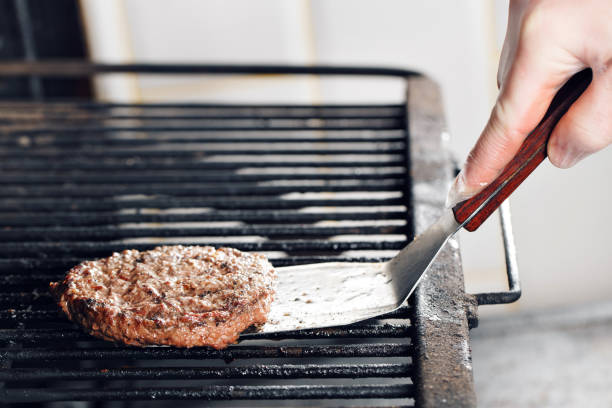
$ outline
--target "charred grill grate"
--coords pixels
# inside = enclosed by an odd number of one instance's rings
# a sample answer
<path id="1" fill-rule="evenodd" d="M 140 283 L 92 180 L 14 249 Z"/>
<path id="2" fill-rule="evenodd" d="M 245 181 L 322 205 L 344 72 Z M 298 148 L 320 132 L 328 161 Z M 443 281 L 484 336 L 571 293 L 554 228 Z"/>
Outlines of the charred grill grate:
<path id="1" fill-rule="evenodd" d="M 253 337 L 225 350 L 122 347 L 94 339 L 60 317 L 47 289 L 49 282 L 61 278 L 69 268 L 84 259 L 103 257 L 126 248 L 149 249 L 161 244 L 210 244 L 266 253 L 275 266 L 335 260 L 375 261 L 388 259 L 414 235 L 407 105 L 325 105 L 109 104 L 86 102 L 1 102 L 0 107 L 0 331 L 0 399 L 10 401 L 202 399 L 215 400 L 309 400 L 302 404 L 361 406 L 411 406 L 426 400 L 420 394 L 422 341 L 427 327 L 414 327 L 421 317 L 411 304 L 380 319 L 344 327 Z"/>

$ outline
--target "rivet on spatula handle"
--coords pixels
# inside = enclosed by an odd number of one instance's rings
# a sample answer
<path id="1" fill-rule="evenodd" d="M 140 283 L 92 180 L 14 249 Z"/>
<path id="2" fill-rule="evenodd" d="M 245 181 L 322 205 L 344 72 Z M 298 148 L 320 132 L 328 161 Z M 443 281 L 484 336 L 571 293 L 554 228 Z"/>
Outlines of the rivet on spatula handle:
<path id="1" fill-rule="evenodd" d="M 469 231 L 476 230 L 501 204 L 533 171 L 547 156 L 547 144 L 550 136 L 555 126 L 570 107 L 587 88 L 592 80 L 592 69 L 585 69 L 571 77 L 563 87 L 557 92 L 548 110 L 541 121 L 531 132 L 524 141 L 516 155 L 503 170 L 498 177 L 477 195 L 456 205 L 453 209 L 456 221 Z"/>

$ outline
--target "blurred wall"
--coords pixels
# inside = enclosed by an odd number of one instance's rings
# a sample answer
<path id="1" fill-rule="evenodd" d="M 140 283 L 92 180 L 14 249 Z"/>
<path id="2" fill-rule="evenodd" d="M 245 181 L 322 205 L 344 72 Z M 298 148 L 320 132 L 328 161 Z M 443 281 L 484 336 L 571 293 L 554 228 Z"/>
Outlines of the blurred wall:
<path id="1" fill-rule="evenodd" d="M 357 64 L 407 67 L 421 71 L 437 80 L 442 87 L 450 133 L 449 145 L 460 160 L 464 159 L 486 121 L 496 95 L 495 75 L 507 17 L 507 0 L 431 1 L 386 0 L 375 2 L 360 0 L 262 0 L 255 2 L 247 0 L 183 0 L 170 3 L 162 0 L 81 0 L 89 36 L 92 57 L 101 61 L 216 62 Z M 609 299 L 612 286 L 609 270 L 612 263 L 612 251 L 608 250 L 607 227 L 612 226 L 612 215 L 607 209 L 612 205 L 612 194 L 606 180 L 612 169 L 612 155 L 607 151 L 568 171 L 556 170 L 546 163 L 511 198 L 524 294 L 520 303 L 506 307 L 481 308 L 481 313 L 494 313 Z M 311 78 L 292 80 L 255 76 L 245 79 L 223 77 L 212 79 L 114 78 L 104 85 L 103 98 L 142 101 L 172 99 L 258 100 L 262 94 L 269 100 L 335 101 L 346 91 L 356 100 L 386 101 L 400 98 L 396 88 L 382 81 L 357 88 L 352 85 L 336 86 Z M 491 219 L 478 233 L 463 233 L 461 237 L 468 291 L 504 289 L 504 270 L 499 233 L 495 219 Z"/>

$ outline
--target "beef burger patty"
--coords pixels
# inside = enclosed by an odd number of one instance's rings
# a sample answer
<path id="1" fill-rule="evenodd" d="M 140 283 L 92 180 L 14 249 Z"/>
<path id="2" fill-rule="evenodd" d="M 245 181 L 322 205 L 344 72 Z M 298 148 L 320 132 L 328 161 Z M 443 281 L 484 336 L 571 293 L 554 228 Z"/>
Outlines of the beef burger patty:
<path id="1" fill-rule="evenodd" d="M 70 320 L 83 326 L 92 336 L 133 345 L 170 345 L 179 347 L 210 346 L 221 349 L 236 341 L 240 333 L 250 326 L 264 324 L 273 299 L 276 274 L 272 266 L 263 255 L 246 253 L 230 248 L 220 248 L 178 245 L 158 247 L 150 251 L 126 250 L 104 259 L 84 262 L 72 268 L 61 282 L 50 283 L 50 289 L 60 307 Z"/>

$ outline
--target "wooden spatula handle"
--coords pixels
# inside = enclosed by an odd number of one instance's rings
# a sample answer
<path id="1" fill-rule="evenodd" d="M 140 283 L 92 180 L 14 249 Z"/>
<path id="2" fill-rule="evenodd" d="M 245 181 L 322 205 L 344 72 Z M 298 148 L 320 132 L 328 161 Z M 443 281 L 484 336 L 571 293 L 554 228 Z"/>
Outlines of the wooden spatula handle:
<path id="1" fill-rule="evenodd" d="M 547 144 L 550 136 L 555 126 L 570 107 L 587 88 L 592 79 L 592 69 L 586 69 L 571 77 L 568 81 L 558 92 L 553 99 L 549 108 L 542 120 L 531 132 L 524 141 L 517 153 L 496 179 L 477 195 L 456 205 L 453 209 L 456 221 L 462 224 L 468 220 L 463 227 L 469 231 L 475 231 L 531 173 L 547 156 Z"/>

